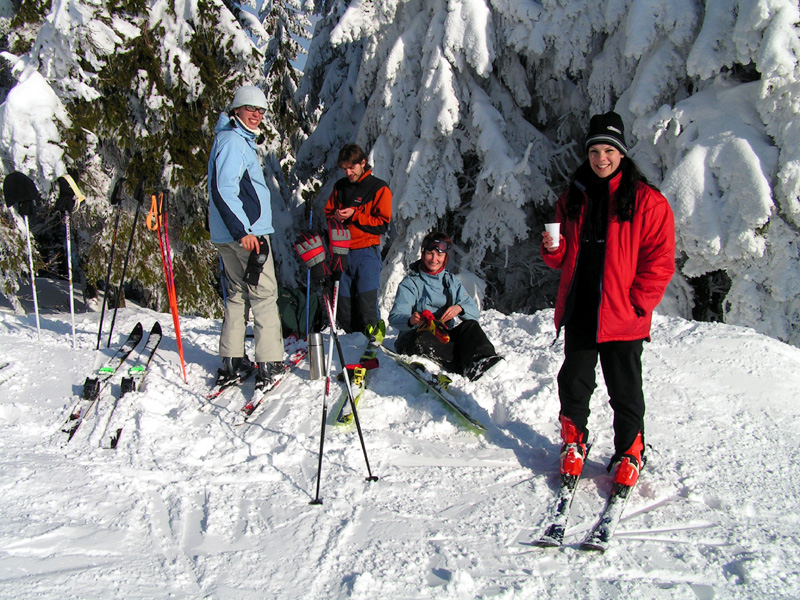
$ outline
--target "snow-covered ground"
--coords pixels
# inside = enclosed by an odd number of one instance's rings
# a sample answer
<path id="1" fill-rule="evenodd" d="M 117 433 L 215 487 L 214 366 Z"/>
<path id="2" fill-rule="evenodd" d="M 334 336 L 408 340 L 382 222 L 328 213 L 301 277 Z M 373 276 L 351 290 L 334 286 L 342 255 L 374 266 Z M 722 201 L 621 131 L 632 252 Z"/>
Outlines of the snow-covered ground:
<path id="1" fill-rule="evenodd" d="M 321 482 L 322 506 L 313 506 L 317 473 L 323 380 L 309 380 L 307 362 L 297 368 L 254 424 L 233 428 L 233 415 L 252 390 L 252 381 L 209 412 L 200 411 L 203 392 L 213 381 L 220 321 L 185 316 L 181 322 L 189 382 L 182 380 L 170 316 L 132 307 L 120 310 L 115 327 L 117 341 L 139 320 L 147 330 L 158 319 L 166 334 L 143 390 L 125 397 L 115 410 L 130 412 L 117 450 L 102 449 L 103 429 L 114 401 L 106 398 L 66 447 L 60 429 L 86 378 L 109 352 L 95 350 L 99 313 L 77 314 L 77 349 L 72 349 L 69 313 L 44 314 L 39 339 L 33 317 L 0 314 L 0 387 L 0 598 L 126 598 L 300 599 L 311 598 L 618 598 L 657 599 L 800 598 L 799 429 L 800 350 L 745 329 L 657 316 L 644 354 L 649 461 L 609 550 L 604 555 L 579 551 L 577 544 L 600 512 L 610 483 L 604 465 L 611 453 L 610 410 L 602 383 L 595 395 L 590 428 L 597 439 L 576 498 L 565 547 L 553 551 L 521 544 L 539 534 L 557 488 L 558 439 L 556 377 L 563 351 L 563 338 L 553 345 L 552 310 L 532 315 L 483 314 L 482 323 L 506 359 L 475 384 L 455 376 L 455 398 L 490 427 L 484 437 L 467 433 L 393 361 L 383 357 L 359 410 L 370 467 L 380 480 L 370 483 L 357 431 L 327 428 Z M 356 334 L 341 337 L 348 360 L 356 360 L 365 338 Z"/>

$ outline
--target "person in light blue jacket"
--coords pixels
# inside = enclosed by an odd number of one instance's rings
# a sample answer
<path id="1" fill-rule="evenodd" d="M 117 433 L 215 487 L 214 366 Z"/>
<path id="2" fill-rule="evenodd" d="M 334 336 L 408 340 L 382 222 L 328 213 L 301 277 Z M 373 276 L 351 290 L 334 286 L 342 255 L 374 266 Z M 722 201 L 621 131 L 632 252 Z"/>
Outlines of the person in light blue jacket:
<path id="1" fill-rule="evenodd" d="M 399 285 L 389 317 L 389 324 L 401 331 L 395 343 L 395 349 L 402 354 L 415 354 L 429 357 L 450 371 L 465 375 L 472 380 L 478 379 L 483 373 L 501 359 L 478 322 L 479 310 L 473 299 L 465 290 L 459 279 L 446 270 L 452 245 L 450 237 L 442 232 L 434 231 L 425 236 L 422 243 L 420 259 L 411 265 L 409 272 Z"/>
<path id="2" fill-rule="evenodd" d="M 229 111 L 220 115 L 208 165 L 209 227 L 212 241 L 219 250 L 227 283 L 227 296 L 218 354 L 223 358 L 223 368 L 219 369 L 218 383 L 250 373 L 256 368 L 256 389 L 268 387 L 275 375 L 283 372 L 283 348 L 280 315 L 277 305 L 278 292 L 269 237 L 273 232 L 270 196 L 256 148 L 260 125 L 267 107 L 266 95 L 256 86 L 243 86 L 237 90 Z M 245 337 L 248 314 L 252 310 L 255 347 L 255 368 L 245 354 Z"/>

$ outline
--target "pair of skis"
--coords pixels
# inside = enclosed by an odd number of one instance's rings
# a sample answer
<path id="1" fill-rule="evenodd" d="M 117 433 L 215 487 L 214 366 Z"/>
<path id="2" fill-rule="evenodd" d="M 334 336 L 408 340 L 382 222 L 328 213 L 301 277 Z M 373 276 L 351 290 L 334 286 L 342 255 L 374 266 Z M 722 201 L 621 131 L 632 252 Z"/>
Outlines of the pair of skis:
<path id="1" fill-rule="evenodd" d="M 238 411 L 234 420 L 234 426 L 241 426 L 256 419 L 261 408 L 266 405 L 264 401 L 270 393 L 274 391 L 286 377 L 292 369 L 298 365 L 308 354 L 307 348 L 301 348 L 292 353 L 284 362 L 284 368 L 281 373 L 273 375 L 270 383 L 261 389 L 256 389 L 252 399 L 246 402 L 244 406 Z"/>
<path id="2" fill-rule="evenodd" d="M 579 545 L 579 549 L 604 552 L 608 547 L 623 513 L 627 501 L 634 487 L 620 484 L 614 483 L 606 504 L 598 520 Z M 558 547 L 562 545 L 572 504 L 580 476 L 561 475 L 560 485 L 554 508 L 553 515 L 542 536 L 531 544 L 540 547 Z M 585 455 L 588 456 L 589 447 Z"/>
<path id="3" fill-rule="evenodd" d="M 143 327 L 139 321 L 125 340 L 111 357 L 99 367 L 95 377 L 86 377 L 81 398 L 74 406 L 60 430 L 67 435 L 66 443 L 71 441 L 80 426 L 91 413 L 105 392 L 114 376 L 143 339 Z M 151 328 L 145 345 L 138 354 L 135 362 L 128 372 L 128 376 L 122 379 L 120 387 L 120 400 L 127 392 L 138 390 L 144 379 L 148 366 L 160 343 L 162 336 L 161 326 L 157 321 Z M 122 424 L 113 427 L 109 444 L 110 448 L 116 448 L 122 429 Z M 106 431 L 111 426 L 114 415 L 112 412 Z"/>
<path id="4" fill-rule="evenodd" d="M 255 372 L 255 365 L 253 368 L 245 372 L 241 373 L 235 378 L 227 379 L 220 383 L 216 383 L 208 393 L 206 393 L 204 397 L 207 402 L 203 406 L 203 408 L 212 407 L 214 406 L 213 401 L 225 395 L 225 394 L 241 385 L 244 381 L 248 380 Z"/>
<path id="5" fill-rule="evenodd" d="M 357 365 L 347 365 L 348 370 L 352 370 L 352 380 L 356 406 L 366 390 L 367 378 L 370 368 L 377 367 L 377 354 L 380 349 L 417 380 L 454 415 L 465 428 L 474 433 L 482 435 L 488 428 L 462 408 L 448 391 L 449 386 L 452 381 L 445 373 L 433 374 L 422 363 L 411 361 L 404 356 L 386 348 L 382 343 L 385 335 L 385 325 L 382 320 L 375 329 L 366 331 L 369 339 Z M 352 421 L 352 410 L 349 410 L 348 393 L 346 389 L 337 403 L 333 412 L 336 416 L 333 422 L 337 425 L 349 425 Z"/>
<path id="6" fill-rule="evenodd" d="M 245 403 L 237 412 L 234 421 L 234 426 L 241 426 L 256 419 L 261 408 L 265 405 L 264 401 L 282 382 L 291 370 L 306 358 L 308 352 L 308 348 L 300 348 L 291 353 L 284 363 L 284 371 L 273 376 L 271 381 L 267 386 L 256 390 L 252 398 Z M 257 369 L 253 369 L 243 373 L 237 377 L 215 385 L 205 396 L 206 401 L 200 409 L 207 411 L 216 406 L 214 402 L 252 377 Z"/>
<path id="7" fill-rule="evenodd" d="M 422 363 L 410 361 L 405 357 L 381 345 L 383 352 L 425 386 L 426 390 L 439 400 L 448 411 L 455 416 L 466 429 L 476 434 L 484 434 L 488 428 L 462 408 L 448 390 L 449 386 L 452 381 L 448 376 L 442 373 L 436 374 L 429 372 Z"/>

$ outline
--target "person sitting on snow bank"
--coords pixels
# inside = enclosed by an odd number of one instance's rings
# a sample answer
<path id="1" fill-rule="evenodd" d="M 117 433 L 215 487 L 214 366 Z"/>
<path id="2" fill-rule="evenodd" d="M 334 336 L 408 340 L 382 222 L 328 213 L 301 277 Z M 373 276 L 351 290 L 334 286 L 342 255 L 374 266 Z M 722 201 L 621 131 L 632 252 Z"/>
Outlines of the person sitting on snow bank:
<path id="1" fill-rule="evenodd" d="M 411 265 L 409 272 L 399 285 L 389 317 L 389 323 L 400 331 L 394 347 L 400 353 L 426 356 L 443 366 L 446 370 L 464 375 L 475 381 L 501 359 L 478 322 L 479 310 L 459 280 L 445 269 L 448 263 L 452 242 L 447 234 L 435 231 L 426 235 L 422 242 L 420 259 Z M 461 323 L 455 325 L 456 316 L 460 319 Z"/>
<path id="2" fill-rule="evenodd" d="M 608 470 L 616 466 L 614 481 L 623 485 L 634 485 L 644 461 L 644 403 L 641 358 L 644 340 L 649 340 L 652 313 L 662 298 L 675 269 L 674 258 L 675 242 L 673 213 L 665 197 L 647 182 L 627 153 L 622 119 L 617 113 L 609 113 L 592 116 L 585 144 L 586 160 L 577 168 L 567 191 L 558 199 L 555 221 L 562 225 L 558 241 L 544 231 L 541 251 L 545 264 L 561 271 L 555 311 L 555 325 L 558 330 L 565 326 L 565 357 L 558 376 L 562 446 L 561 474 L 579 475 L 583 467 L 588 435 L 589 401 L 595 386 L 595 368 L 599 356 L 614 415 L 614 453 Z"/>

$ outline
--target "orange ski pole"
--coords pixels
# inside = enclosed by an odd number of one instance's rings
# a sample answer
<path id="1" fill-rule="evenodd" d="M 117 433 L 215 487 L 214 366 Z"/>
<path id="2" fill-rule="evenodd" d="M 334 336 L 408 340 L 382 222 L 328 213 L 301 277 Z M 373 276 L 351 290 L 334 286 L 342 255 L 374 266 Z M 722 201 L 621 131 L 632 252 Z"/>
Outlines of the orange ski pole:
<path id="1" fill-rule="evenodd" d="M 182 343 L 176 294 L 170 249 L 167 231 L 167 213 L 164 207 L 164 191 L 157 196 L 154 193 L 151 197 L 151 209 L 147 219 L 148 228 L 157 232 L 164 271 L 168 298 L 176 335 L 176 339 L 184 380 L 187 381 Z"/>

